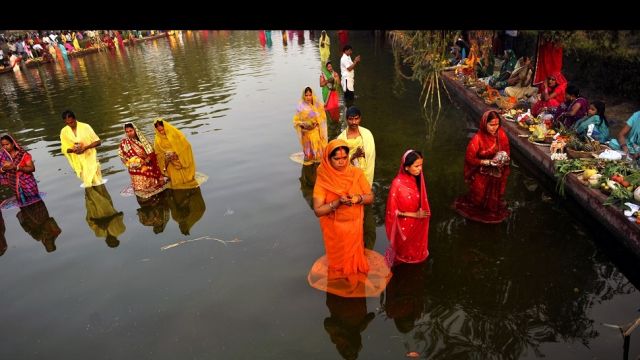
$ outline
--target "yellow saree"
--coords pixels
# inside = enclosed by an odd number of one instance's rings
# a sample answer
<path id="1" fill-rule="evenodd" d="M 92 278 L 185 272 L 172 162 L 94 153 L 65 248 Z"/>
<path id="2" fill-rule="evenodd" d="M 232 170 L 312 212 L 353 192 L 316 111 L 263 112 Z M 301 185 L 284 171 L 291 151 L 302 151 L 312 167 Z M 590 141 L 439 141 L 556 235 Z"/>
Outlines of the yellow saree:
<path id="1" fill-rule="evenodd" d="M 65 126 L 60 132 L 61 148 L 62 152 L 65 156 L 78 177 L 82 180 L 84 187 L 96 186 L 103 183 L 102 178 L 100 165 L 97 159 L 97 152 L 95 148 L 86 149 L 82 154 L 68 153 L 67 150 L 74 147 L 76 143 L 85 146 L 100 140 L 93 130 L 90 125 L 77 121 L 76 133 L 69 126 Z"/>
<path id="2" fill-rule="evenodd" d="M 175 189 L 189 189 L 198 187 L 199 185 L 195 178 L 195 163 L 192 150 L 191 145 L 187 140 L 183 133 L 163 119 L 159 118 L 154 121 L 155 136 L 154 145 L 154 149 L 157 156 L 158 164 L 161 170 L 166 170 L 167 175 L 170 179 L 170 188 Z M 161 134 L 155 126 L 161 121 L 166 134 Z"/>

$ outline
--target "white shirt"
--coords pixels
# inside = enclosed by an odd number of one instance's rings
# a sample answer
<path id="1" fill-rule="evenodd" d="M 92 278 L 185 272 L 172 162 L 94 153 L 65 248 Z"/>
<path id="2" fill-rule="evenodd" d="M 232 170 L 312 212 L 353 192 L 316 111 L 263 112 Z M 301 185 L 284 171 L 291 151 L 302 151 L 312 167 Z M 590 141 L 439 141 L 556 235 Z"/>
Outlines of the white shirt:
<path id="1" fill-rule="evenodd" d="M 342 78 L 341 82 L 343 89 L 347 89 L 350 91 L 354 91 L 354 83 L 355 73 L 354 69 L 349 71 L 348 68 L 354 64 L 350 56 L 349 56 L 344 53 L 340 60 L 341 74 L 341 78 Z"/>

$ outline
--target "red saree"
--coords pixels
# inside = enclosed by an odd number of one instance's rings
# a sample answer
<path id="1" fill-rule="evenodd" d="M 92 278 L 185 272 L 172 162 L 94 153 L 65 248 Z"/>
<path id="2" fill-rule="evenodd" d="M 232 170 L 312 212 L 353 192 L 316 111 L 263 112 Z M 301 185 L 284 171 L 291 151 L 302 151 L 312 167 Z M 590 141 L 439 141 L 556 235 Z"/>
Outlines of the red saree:
<path id="1" fill-rule="evenodd" d="M 125 136 L 121 141 L 119 151 L 119 156 L 129 172 L 133 189 L 136 195 L 143 198 L 148 198 L 163 191 L 168 186 L 159 167 L 156 155 L 153 149 L 143 133 L 139 131 L 135 125 L 128 123 L 133 126 L 138 138 L 132 139 Z M 131 164 L 132 159 L 142 161 L 137 164 Z M 148 158 L 148 162 L 143 161 Z"/>
<path id="2" fill-rule="evenodd" d="M 539 94 L 544 94 L 545 92 L 548 96 L 554 93 L 557 95 L 547 100 L 540 100 L 532 106 L 532 115 L 536 116 L 546 107 L 551 109 L 555 109 L 564 103 L 565 99 L 565 92 L 567 85 L 567 79 L 559 72 L 557 72 L 548 76 L 556 79 L 556 86 L 553 88 L 548 88 L 546 79 L 540 86 Z"/>
<path id="3" fill-rule="evenodd" d="M 423 172 L 420 175 L 420 189 L 418 189 L 415 177 L 405 171 L 403 164 L 407 155 L 412 151 L 406 152 L 402 158 L 398 174 L 392 182 L 387 201 L 385 223 L 386 231 L 390 244 L 386 254 L 388 265 L 399 263 L 416 263 L 424 261 L 429 256 L 428 245 L 428 234 L 430 217 L 424 218 L 400 217 L 398 212 L 416 212 L 420 209 L 430 211 Z"/>
<path id="4" fill-rule="evenodd" d="M 487 223 L 499 223 L 505 220 L 510 213 L 503 198 L 510 169 L 508 163 L 498 166 L 480 166 L 481 160 L 491 160 L 499 151 L 503 151 L 510 156 L 509 141 L 501 126 L 493 137 L 487 130 L 488 116 L 493 111 L 487 111 L 482 117 L 479 130 L 470 141 L 466 151 L 464 169 L 464 178 L 469 187 L 469 193 L 456 199 L 453 206 L 455 210 L 463 216 L 472 220 Z"/>

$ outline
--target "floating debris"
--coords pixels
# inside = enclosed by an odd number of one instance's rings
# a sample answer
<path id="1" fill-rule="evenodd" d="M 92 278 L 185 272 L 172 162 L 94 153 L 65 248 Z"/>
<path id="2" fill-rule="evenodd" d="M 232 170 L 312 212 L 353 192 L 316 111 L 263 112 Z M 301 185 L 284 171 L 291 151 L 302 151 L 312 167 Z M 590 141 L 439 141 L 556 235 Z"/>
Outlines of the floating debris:
<path id="1" fill-rule="evenodd" d="M 227 246 L 228 243 L 237 243 L 242 241 L 241 239 L 235 238 L 231 240 L 224 240 L 209 236 L 204 236 L 195 239 L 185 240 L 178 241 L 178 242 L 161 247 L 161 251 L 167 250 L 178 246 L 187 243 L 203 240 L 212 240 L 217 241 L 221 243 L 226 246 Z"/>
<path id="2" fill-rule="evenodd" d="M 232 215 L 236 212 L 235 211 L 231 209 L 227 208 L 226 211 L 223 216 Z"/>

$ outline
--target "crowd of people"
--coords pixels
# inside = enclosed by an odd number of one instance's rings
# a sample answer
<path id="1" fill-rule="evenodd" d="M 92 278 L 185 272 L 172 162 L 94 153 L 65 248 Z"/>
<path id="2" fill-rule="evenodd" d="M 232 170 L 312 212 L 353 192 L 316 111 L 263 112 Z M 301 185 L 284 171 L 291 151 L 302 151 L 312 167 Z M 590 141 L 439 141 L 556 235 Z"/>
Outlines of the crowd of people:
<path id="1" fill-rule="evenodd" d="M 207 177 L 196 173 L 196 166 L 191 145 L 182 132 L 165 120 L 158 118 L 153 123 L 155 134 L 153 145 L 132 122 L 125 123 L 123 128 L 124 136 L 120 143 L 118 154 L 131 179 L 131 188 L 141 206 L 138 215 L 142 223 L 153 227 L 156 233 L 161 232 L 166 224 L 169 212 L 178 223 L 182 233 L 188 236 L 190 228 L 203 216 L 205 208 L 199 186 Z M 125 231 L 123 213 L 116 210 L 105 184 L 97 156 L 97 150 L 102 141 L 89 124 L 78 121 L 72 111 L 66 110 L 61 114 L 65 124 L 60 133 L 61 150 L 85 189 L 85 199 L 87 211 L 86 221 L 98 237 L 104 238 L 108 246 L 115 247 L 119 244 L 117 237 Z M 14 198 L 6 200 L 20 208 L 18 218 L 25 229 L 33 229 L 37 234 L 32 236 L 43 243 L 48 252 L 55 250 L 54 240 L 62 232 L 53 219 L 49 216 L 34 175 L 36 169 L 32 156 L 9 134 L 0 137 L 0 184 L 9 188 L 14 193 Z"/>
<path id="2" fill-rule="evenodd" d="M 542 39 L 538 46 L 536 57 L 535 72 L 531 56 L 524 55 L 518 58 L 511 45 L 505 46 L 502 56 L 502 63 L 499 69 L 495 69 L 495 57 L 497 48 L 495 42 L 487 46 L 480 46 L 477 41 L 462 37 L 456 41 L 451 53 L 451 63 L 466 68 L 468 74 L 485 83 L 495 94 L 510 98 L 524 108 L 529 109 L 532 116 L 542 118 L 548 126 L 576 134 L 577 138 L 587 141 L 597 141 L 615 150 L 624 152 L 628 159 L 637 163 L 640 159 L 640 112 L 633 113 L 616 137 L 612 137 L 610 129 L 611 124 L 605 115 L 606 105 L 602 100 L 589 100 L 581 95 L 581 90 L 577 85 L 569 83 L 562 73 L 562 48 L 553 42 Z M 514 36 L 509 37 L 512 41 L 518 37 L 516 32 Z"/>
<path id="3" fill-rule="evenodd" d="M 428 237 L 431 214 L 423 168 L 423 154 L 419 151 L 409 148 L 400 158 L 400 168 L 391 185 L 386 202 L 385 227 L 389 243 L 384 256 L 367 247 L 364 237 L 366 207 L 374 202 L 375 192 L 371 189 L 374 182 L 376 151 L 374 137 L 371 131 L 362 126 L 362 111 L 355 104 L 355 67 L 362 61 L 359 55 L 352 61 L 353 47 L 344 43 L 339 75 L 333 70 L 327 45 L 331 41 L 324 31 L 320 36 L 319 48 L 321 60 L 320 86 L 323 93 L 323 100 L 315 96 L 311 87 L 305 87 L 293 118 L 293 124 L 298 136 L 304 157 L 303 168 L 318 169 L 313 185 L 312 208 L 320 222 L 326 253 L 314 263 L 308 275 L 309 284 L 313 287 L 341 297 L 355 298 L 380 295 L 392 277 L 392 268 L 401 264 L 423 263 L 429 256 Z M 457 212 L 468 219 L 485 223 L 500 223 L 510 215 L 504 196 L 509 171 L 510 155 L 509 141 L 501 127 L 501 117 L 496 111 L 483 114 L 478 132 L 470 141 L 465 157 L 464 178 L 469 187 L 469 193 L 455 200 L 453 206 Z M 334 118 L 324 104 L 331 102 L 340 92 L 344 96 L 346 128 L 330 141 L 327 132 L 327 118 Z M 305 181 L 314 178 L 306 174 Z"/>
<path id="4" fill-rule="evenodd" d="M 88 30 L 84 31 L 68 30 L 67 31 L 29 32 L 20 35 L 0 36 L 0 69 L 10 68 L 14 71 L 20 71 L 20 64 L 33 59 L 41 58 L 46 62 L 65 57 L 69 54 L 93 47 L 112 49 L 124 46 L 124 41 L 128 40 L 131 44 L 135 43 L 134 39 L 152 35 L 157 31 L 119 30 Z"/>

